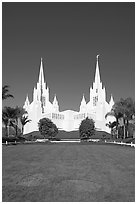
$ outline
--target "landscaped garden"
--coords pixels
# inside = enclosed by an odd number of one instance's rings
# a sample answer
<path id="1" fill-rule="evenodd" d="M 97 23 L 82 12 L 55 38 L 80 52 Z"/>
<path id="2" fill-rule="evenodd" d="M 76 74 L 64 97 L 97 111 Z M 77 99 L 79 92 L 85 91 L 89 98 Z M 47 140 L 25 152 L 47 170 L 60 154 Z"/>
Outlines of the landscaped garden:
<path id="1" fill-rule="evenodd" d="M 2 201 L 5 202 L 56 202 L 80 202 L 135 202 L 135 151 L 133 143 L 135 143 L 134 133 L 135 131 L 135 113 L 134 104 L 132 100 L 129 98 L 115 104 L 113 108 L 107 115 L 112 115 L 117 119 L 112 123 L 107 124 L 111 130 L 111 134 L 101 131 L 96 131 L 94 121 L 91 119 L 87 118 L 80 123 L 79 131 L 67 132 L 58 130 L 55 124 L 47 118 L 42 118 L 39 122 L 39 131 L 35 131 L 25 135 L 23 135 L 23 130 L 26 123 L 30 122 L 24 109 L 18 106 L 14 108 L 8 107 L 4 107 L 2 113 L 3 128 L 2 135 L 2 143 L 4 144 L 2 148 Z M 14 97 L 8 93 L 8 86 L 4 86 L 2 90 L 2 98 L 3 100 L 9 97 Z M 54 143 L 58 140 L 63 140 L 65 139 L 76 140 L 75 143 Z M 122 142 L 122 144 L 118 145 L 109 143 L 113 141 Z M 40 143 L 35 143 L 42 138 L 46 142 Z M 123 145 L 123 143 L 131 143 L 131 147 Z M 98 140 L 98 143 L 91 142 L 92 139 Z M 21 130 L 19 127 L 19 120 L 21 124 Z M 121 124 L 121 118 L 123 122 Z"/>
<path id="2" fill-rule="evenodd" d="M 80 143 L 78 144 L 74 143 L 58 144 L 42 143 L 44 144 L 28 144 L 3 146 L 3 158 L 2 162 L 3 170 L 2 172 L 3 176 L 3 201 L 10 202 L 41 202 L 39 201 L 48 202 L 58 202 L 62 201 L 67 202 L 80 201 L 113 202 L 122 202 L 135 201 L 135 173 L 134 148 L 125 146 L 104 144 L 104 145 Z"/>

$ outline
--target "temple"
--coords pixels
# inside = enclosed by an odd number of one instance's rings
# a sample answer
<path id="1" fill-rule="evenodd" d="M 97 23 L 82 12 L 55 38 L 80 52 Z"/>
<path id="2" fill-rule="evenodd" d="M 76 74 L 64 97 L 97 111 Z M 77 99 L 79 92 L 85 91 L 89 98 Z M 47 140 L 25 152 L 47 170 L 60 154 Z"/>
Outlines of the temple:
<path id="1" fill-rule="evenodd" d="M 106 113 L 109 112 L 114 104 L 114 101 L 112 96 L 112 94 L 109 102 L 106 101 L 106 92 L 105 88 L 102 84 L 100 77 L 99 66 L 99 55 L 97 55 L 96 60 L 95 81 L 94 79 L 93 86 L 90 87 L 90 98 L 89 102 L 86 102 L 84 95 L 83 93 L 83 95 L 78 112 L 71 110 L 67 110 L 60 112 L 59 109 L 59 104 L 56 95 L 55 96 L 53 102 L 49 102 L 49 88 L 46 83 L 44 79 L 43 64 L 42 57 L 41 59 L 39 77 L 36 87 L 34 87 L 33 94 L 33 101 L 30 103 L 29 99 L 27 94 L 25 103 L 23 107 L 27 112 L 28 113 L 28 117 L 31 121 L 32 122 L 26 124 L 24 128 L 24 134 L 29 133 L 33 131 L 38 131 L 38 123 L 40 119 L 45 117 L 50 119 L 55 123 L 59 130 L 70 131 L 78 130 L 80 124 L 82 120 L 86 118 L 86 117 L 91 118 L 95 121 L 95 126 L 97 130 L 102 131 L 110 132 L 109 128 L 105 124 L 108 123 L 105 118 Z"/>

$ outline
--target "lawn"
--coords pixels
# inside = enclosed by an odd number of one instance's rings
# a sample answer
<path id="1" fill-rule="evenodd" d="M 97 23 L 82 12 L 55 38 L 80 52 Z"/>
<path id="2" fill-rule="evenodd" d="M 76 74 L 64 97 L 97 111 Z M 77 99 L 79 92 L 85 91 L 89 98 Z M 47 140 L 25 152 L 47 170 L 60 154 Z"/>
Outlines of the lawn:
<path id="1" fill-rule="evenodd" d="M 62 143 L 60 144 L 28 144 L 3 146 L 3 161 L 2 159 L 3 167 L 2 175 L 3 181 L 3 193 L 2 200 L 4 202 L 28 202 L 74 202 L 87 202 L 113 202 L 135 202 L 135 196 L 135 149 L 131 147 L 105 144 L 104 145 L 94 144 L 85 144 L 87 143 L 79 144 Z"/>

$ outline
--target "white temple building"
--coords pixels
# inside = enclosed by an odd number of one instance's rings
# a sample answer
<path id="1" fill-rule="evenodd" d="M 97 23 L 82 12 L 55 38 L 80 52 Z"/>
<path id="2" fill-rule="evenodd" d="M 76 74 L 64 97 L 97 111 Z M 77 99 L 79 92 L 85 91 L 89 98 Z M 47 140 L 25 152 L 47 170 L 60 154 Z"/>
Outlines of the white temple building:
<path id="1" fill-rule="evenodd" d="M 114 104 L 114 101 L 112 95 L 111 96 L 109 103 L 106 100 L 106 93 L 105 86 L 104 88 L 100 79 L 99 66 L 99 55 L 97 55 L 96 59 L 96 63 L 95 80 L 92 87 L 90 87 L 90 98 L 89 102 L 86 102 L 84 95 L 83 95 L 79 110 L 79 112 L 78 112 L 71 110 L 67 110 L 60 112 L 59 109 L 59 104 L 56 95 L 55 96 L 53 102 L 49 102 L 49 89 L 45 81 L 44 80 L 43 65 L 42 58 L 41 59 L 39 77 L 36 88 L 34 86 L 33 95 L 33 101 L 30 103 L 28 96 L 27 97 L 25 103 L 23 107 L 28 113 L 28 117 L 31 121 L 32 122 L 26 124 L 24 128 L 24 134 L 34 131 L 38 131 L 38 123 L 40 119 L 45 117 L 51 119 L 56 125 L 60 130 L 71 131 L 78 130 L 80 124 L 82 120 L 86 118 L 86 117 L 91 118 L 95 121 L 95 126 L 97 130 L 103 131 L 110 132 L 110 129 L 105 125 L 113 118 L 107 118 L 107 121 L 105 118 L 106 113 L 109 112 Z"/>

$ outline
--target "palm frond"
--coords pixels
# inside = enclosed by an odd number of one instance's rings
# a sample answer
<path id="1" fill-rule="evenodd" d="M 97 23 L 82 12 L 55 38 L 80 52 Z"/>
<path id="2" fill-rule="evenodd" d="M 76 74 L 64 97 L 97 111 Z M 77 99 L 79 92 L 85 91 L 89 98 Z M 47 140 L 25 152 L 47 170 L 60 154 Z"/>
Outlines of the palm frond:
<path id="1" fill-rule="evenodd" d="M 9 94 L 9 87 L 10 86 L 6 85 L 2 87 L 2 100 L 9 98 L 9 97 L 13 98 L 15 97 L 11 94 Z"/>

